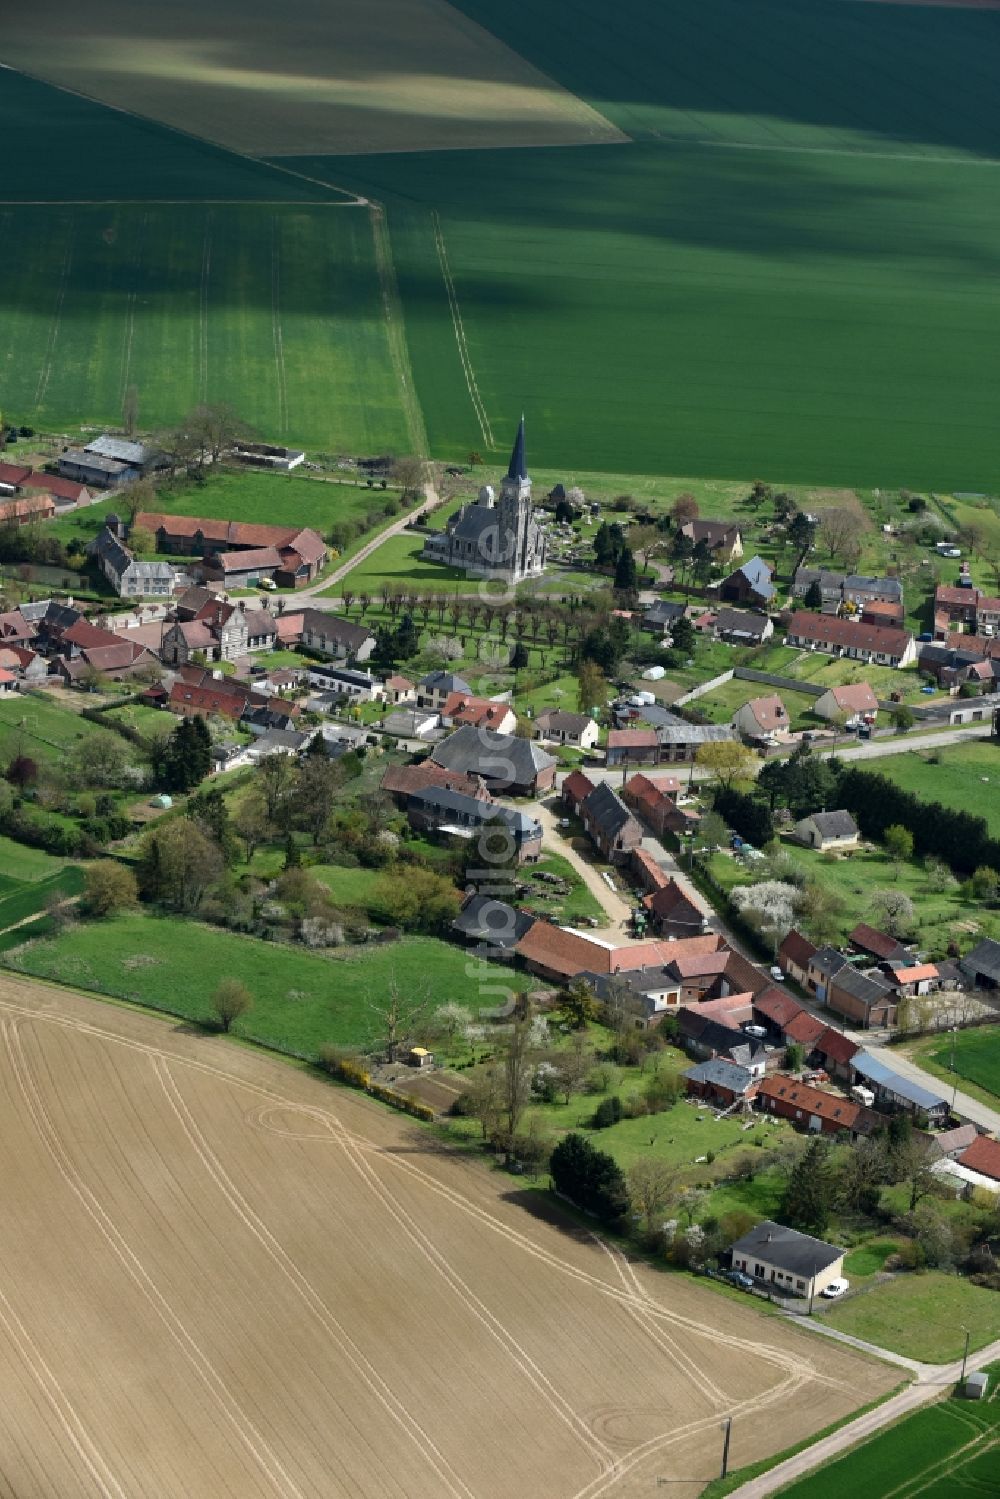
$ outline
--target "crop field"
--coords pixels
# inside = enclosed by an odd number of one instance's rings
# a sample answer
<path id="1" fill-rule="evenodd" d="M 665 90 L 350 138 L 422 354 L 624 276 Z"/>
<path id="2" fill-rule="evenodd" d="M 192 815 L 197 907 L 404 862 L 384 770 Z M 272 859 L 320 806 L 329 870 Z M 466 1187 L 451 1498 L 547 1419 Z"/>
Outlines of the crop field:
<path id="1" fill-rule="evenodd" d="M 930 760 L 926 752 L 894 755 L 879 759 L 877 771 L 902 788 L 928 801 L 935 801 L 985 818 L 994 837 L 1000 837 L 1000 747 L 988 740 L 975 740 L 967 743 L 943 747 L 934 753 L 936 760 Z"/>
<path id="2" fill-rule="evenodd" d="M 88 92 L 109 104 L 130 109 L 250 155 L 331 151 L 409 150 L 432 147 L 562 145 L 626 138 L 606 118 L 533 66 L 508 45 L 443 0 L 380 0 L 376 17 L 366 0 L 285 0 L 278 12 L 269 0 L 173 0 L 168 29 L 154 12 L 125 0 L 97 0 L 82 31 L 71 0 L 40 0 L 39 6 L 21 10 L 3 36 L 5 58 L 28 71 L 76 88 L 84 73 Z"/>
<path id="3" fill-rule="evenodd" d="M 460 948 L 432 938 L 410 937 L 395 943 L 336 949 L 328 955 L 233 934 L 180 918 L 156 917 L 137 912 L 97 924 L 87 924 L 12 952 L 6 961 L 22 971 L 167 1011 L 204 1024 L 211 1019 L 211 995 L 222 977 L 235 977 L 246 985 L 255 1000 L 252 1010 L 234 1029 L 275 1049 L 315 1058 L 322 1044 L 361 1045 L 370 1037 L 375 1019 L 369 1007 L 395 979 L 426 986 L 435 1005 L 452 1000 L 468 1002 L 467 954 Z M 482 1003 L 495 1006 L 499 989 L 519 991 L 531 984 L 527 976 L 491 967 Z M 184 982 L 178 982 L 177 953 L 185 953 Z"/>
<path id="4" fill-rule="evenodd" d="M 434 451 L 441 456 L 501 449 L 521 407 L 532 415 L 532 460 L 542 466 L 731 477 L 751 471 L 791 482 L 982 489 L 993 483 L 992 415 L 986 393 L 1000 321 L 991 244 L 1000 228 L 1000 203 L 994 185 L 1000 151 L 1000 101 L 992 84 L 1000 57 L 1000 32 L 989 12 L 819 0 L 624 0 L 621 6 L 461 0 L 461 9 L 607 115 L 634 143 L 525 153 L 479 151 L 298 159 L 303 171 L 386 202 L 416 378 Z"/>
<path id="5" fill-rule="evenodd" d="M 998 1365 L 991 1370 L 991 1394 L 986 1401 L 974 1403 L 956 1397 L 915 1412 L 828 1465 L 781 1491 L 786 1499 L 840 1499 L 843 1494 L 855 1494 L 861 1499 L 947 1499 L 959 1499 L 966 1495 L 986 1496 L 996 1492 L 997 1448 L 1000 1438 L 1000 1398 L 997 1394 Z"/>
<path id="6" fill-rule="evenodd" d="M 445 1150 L 418 1126 L 362 1098 L 247 1051 L 129 1012 L 7 977 L 0 981 L 0 1144 L 7 1210 L 0 1225 L 5 1445 L 4 1478 L 11 1492 L 160 1498 L 326 1499 L 332 1492 L 431 1499 L 506 1499 L 514 1493 L 556 1499 L 648 1494 L 660 1475 L 691 1499 L 717 1470 L 722 1415 L 733 1415 L 733 1461 L 761 1460 L 887 1391 L 896 1375 L 846 1348 L 818 1346 L 799 1331 L 676 1275 L 667 1282 L 542 1209 L 527 1216 L 508 1182 Z"/>
<path id="7" fill-rule="evenodd" d="M 946 1040 L 937 1038 L 919 1043 L 914 1052 L 922 1064 L 926 1062 L 937 1076 L 951 1080 L 956 1072 L 963 1080 L 973 1082 L 986 1093 L 1000 1099 L 1000 1027 L 988 1026 L 981 1029 L 962 1030 Z M 954 1055 L 954 1074 L 951 1069 Z"/>
<path id="8" fill-rule="evenodd" d="M 137 387 L 143 425 L 150 428 L 176 421 L 199 400 L 228 400 L 268 438 L 328 450 L 381 451 L 387 443 L 402 451 L 408 446 L 375 263 L 370 217 L 360 208 L 235 206 L 173 208 L 152 206 L 0 209 L 5 245 L 2 314 L 6 336 L 0 360 L 0 405 L 34 425 L 60 431 L 117 419 L 126 387 Z"/>

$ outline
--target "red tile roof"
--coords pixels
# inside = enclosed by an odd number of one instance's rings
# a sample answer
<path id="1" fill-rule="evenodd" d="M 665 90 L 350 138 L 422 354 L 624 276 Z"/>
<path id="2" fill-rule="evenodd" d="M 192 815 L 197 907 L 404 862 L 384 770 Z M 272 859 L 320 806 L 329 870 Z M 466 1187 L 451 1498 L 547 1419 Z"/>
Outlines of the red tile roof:
<path id="1" fill-rule="evenodd" d="M 637 729 L 618 729 L 610 730 L 608 736 L 608 749 L 623 748 L 656 748 L 658 744 L 656 729 Z"/>
<path id="2" fill-rule="evenodd" d="M 1000 1182 L 1000 1142 L 986 1136 L 979 1136 L 958 1158 L 959 1164 Z"/>
<path id="3" fill-rule="evenodd" d="M 802 1045 L 811 1050 L 826 1028 L 824 1023 L 805 1010 L 801 1011 L 786 1022 L 783 1028 L 786 1039 Z"/>
<path id="4" fill-rule="evenodd" d="M 675 793 L 680 790 L 680 783 L 673 775 L 653 778 L 642 774 L 635 774 L 627 781 L 621 792 L 622 799 L 635 810 L 649 819 L 660 813 L 667 801 L 673 804 L 674 797 L 668 793 Z"/>
<path id="5" fill-rule="evenodd" d="M 748 700 L 743 706 L 750 711 L 758 726 L 762 732 L 770 733 L 789 727 L 789 717 L 781 698 L 776 693 Z"/>
<path id="6" fill-rule="evenodd" d="M 897 939 L 865 923 L 859 923 L 849 934 L 848 940 L 856 946 L 882 959 L 888 959 L 899 951 L 901 944 Z"/>
<path id="7" fill-rule="evenodd" d="M 803 1112 L 832 1122 L 842 1129 L 875 1128 L 880 1121 L 877 1115 L 852 1101 L 796 1081 L 787 1075 L 777 1074 L 763 1079 L 758 1090 L 759 1095 L 781 1101 Z"/>
<path id="8" fill-rule="evenodd" d="M 571 977 L 583 972 L 610 973 L 611 959 L 614 949 L 595 942 L 577 933 L 563 929 L 538 919 L 516 944 L 515 950 L 519 956 L 563 977 Z"/>
<path id="9" fill-rule="evenodd" d="M 945 585 L 939 585 L 935 592 L 935 605 L 967 604 L 971 606 L 975 605 L 980 597 L 979 590 L 974 588 L 963 588 Z"/>
<path id="10" fill-rule="evenodd" d="M 381 782 L 381 789 L 390 794 L 405 796 L 431 787 L 453 790 L 485 800 L 492 800 L 479 777 L 449 770 L 428 758 L 413 765 L 387 768 Z"/>
<path id="11" fill-rule="evenodd" d="M 855 713 L 864 712 L 876 712 L 878 705 L 876 696 L 869 683 L 857 683 L 829 688 L 839 708 Z"/>
<path id="12" fill-rule="evenodd" d="M 41 472 L 32 472 L 23 481 L 22 488 L 38 489 L 47 492 L 60 499 L 76 503 L 90 495 L 87 486 L 81 483 Z"/>
<path id="13" fill-rule="evenodd" d="M 640 848 L 632 849 L 631 857 L 633 866 L 637 866 L 646 881 L 648 888 L 654 891 L 665 888 L 670 882 L 670 878 L 656 861 L 647 851 Z"/>
<path id="14" fill-rule="evenodd" d="M 462 692 L 450 693 L 439 711 L 443 719 L 451 719 L 456 726 L 472 725 L 498 731 L 512 710 L 509 703 L 481 699 Z"/>
<path id="15" fill-rule="evenodd" d="M 835 1063 L 846 1064 L 858 1053 L 861 1048 L 840 1031 L 828 1025 L 815 1043 L 814 1049 Z"/>
<path id="16" fill-rule="evenodd" d="M 932 963 L 924 963 L 905 968 L 895 969 L 891 977 L 896 981 L 903 984 L 913 983 L 938 978 L 938 967 Z"/>
<path id="17" fill-rule="evenodd" d="M 798 1014 L 805 1013 L 798 1001 L 783 988 L 775 985 L 768 988 L 754 998 L 754 1006 L 760 1013 L 780 1027 L 785 1025 Z"/>
<path id="18" fill-rule="evenodd" d="M 908 632 L 881 626 L 866 624 L 845 618 L 804 611 L 793 614 L 788 623 L 788 636 L 818 643 L 858 648 L 891 656 L 900 656 L 912 638 Z"/>
<path id="19" fill-rule="evenodd" d="M 812 943 L 802 934 L 793 928 L 787 935 L 778 949 L 778 959 L 784 958 L 803 969 L 807 967 L 809 960 L 817 950 L 816 946 Z"/>
<path id="20" fill-rule="evenodd" d="M 726 949 L 725 941 L 714 932 L 672 941 L 666 940 L 649 940 L 613 949 L 613 960 L 610 970 L 630 971 L 645 966 L 665 966 L 678 959 L 685 959 L 693 955 L 712 953 Z"/>
<path id="21" fill-rule="evenodd" d="M 0 462 L 0 483 L 6 486 L 19 487 L 31 473 L 30 467 Z"/>
<path id="22" fill-rule="evenodd" d="M 564 779 L 561 789 L 564 796 L 568 796 L 577 803 L 581 802 L 594 788 L 594 784 L 581 770 L 574 770 Z"/>

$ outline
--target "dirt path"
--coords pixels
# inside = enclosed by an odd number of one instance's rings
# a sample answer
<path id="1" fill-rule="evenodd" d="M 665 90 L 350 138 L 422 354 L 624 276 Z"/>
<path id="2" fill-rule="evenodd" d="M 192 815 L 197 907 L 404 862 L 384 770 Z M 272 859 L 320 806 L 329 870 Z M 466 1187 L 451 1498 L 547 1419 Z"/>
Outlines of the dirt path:
<path id="1" fill-rule="evenodd" d="M 622 934 L 628 930 L 632 906 L 623 896 L 610 889 L 598 870 L 573 848 L 569 840 L 561 835 L 558 824 L 562 811 L 558 801 L 553 800 L 548 803 L 538 803 L 534 811 L 543 828 L 543 845 L 562 856 L 569 862 L 599 903 L 607 916 L 607 925 Z"/>

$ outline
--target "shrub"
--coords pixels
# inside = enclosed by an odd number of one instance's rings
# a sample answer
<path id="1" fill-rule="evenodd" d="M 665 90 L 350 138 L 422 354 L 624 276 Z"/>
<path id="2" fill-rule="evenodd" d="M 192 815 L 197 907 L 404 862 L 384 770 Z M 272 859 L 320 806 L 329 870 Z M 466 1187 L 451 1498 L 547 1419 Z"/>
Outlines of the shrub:
<path id="1" fill-rule="evenodd" d="M 623 1116 L 623 1110 L 621 1098 L 617 1095 L 612 1095 L 602 1100 L 595 1111 L 592 1121 L 594 1129 L 606 1128 L 620 1121 Z"/>

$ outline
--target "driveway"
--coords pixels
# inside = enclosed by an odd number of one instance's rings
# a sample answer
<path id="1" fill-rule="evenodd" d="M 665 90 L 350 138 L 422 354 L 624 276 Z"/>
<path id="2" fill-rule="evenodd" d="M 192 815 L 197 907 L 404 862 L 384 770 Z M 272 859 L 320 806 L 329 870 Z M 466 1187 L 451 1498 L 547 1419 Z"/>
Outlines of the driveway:
<path id="1" fill-rule="evenodd" d="M 621 938 L 627 934 L 631 919 L 632 903 L 620 894 L 610 889 L 597 868 L 581 855 L 559 829 L 558 822 L 564 814 L 558 801 L 553 799 L 537 803 L 533 811 L 543 828 L 543 848 L 560 855 L 569 862 L 606 913 L 608 926 L 615 928 Z M 623 883 L 621 876 L 616 876 L 616 884 Z"/>
<path id="2" fill-rule="evenodd" d="M 396 520 L 379 532 L 356 553 L 319 581 L 288 596 L 288 606 L 297 605 L 301 600 L 308 599 L 312 608 L 334 611 L 339 604 L 339 599 L 322 596 L 332 586 L 341 581 L 356 567 L 389 539 L 403 531 L 413 520 L 414 510 L 405 512 Z M 433 510 L 442 503 L 441 495 L 429 483 L 424 490 L 424 501 L 418 509 L 423 512 Z"/>
<path id="3" fill-rule="evenodd" d="M 960 1377 L 961 1360 L 945 1365 L 914 1364 L 915 1381 L 892 1398 L 766 1472 L 732 1491 L 733 1499 L 763 1499 L 820 1466 L 829 1463 L 844 1452 L 910 1412 L 943 1397 Z M 967 1368 L 971 1371 L 982 1368 L 1000 1357 L 1000 1341 L 996 1341 L 969 1358 Z M 856 1339 L 840 1338 L 892 1362 L 911 1366 L 910 1362 Z M 832 1330 L 802 1319 L 796 1319 L 803 1326 L 827 1336 L 834 1335 Z"/>

